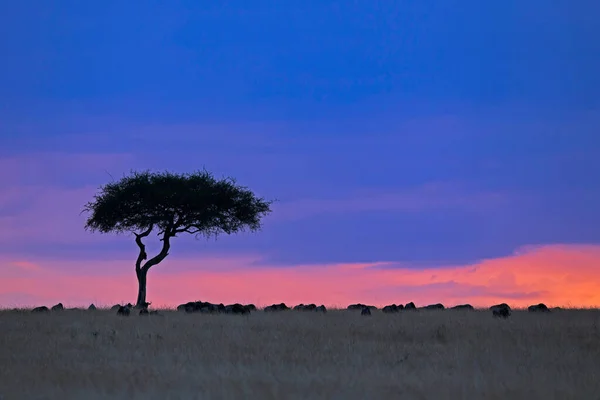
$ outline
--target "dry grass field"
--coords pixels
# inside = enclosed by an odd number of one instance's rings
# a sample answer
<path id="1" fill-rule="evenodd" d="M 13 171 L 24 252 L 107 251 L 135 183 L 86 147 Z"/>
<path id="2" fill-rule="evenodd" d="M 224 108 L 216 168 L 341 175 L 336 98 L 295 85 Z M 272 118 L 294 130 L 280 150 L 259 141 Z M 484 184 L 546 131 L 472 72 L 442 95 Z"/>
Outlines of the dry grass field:
<path id="1" fill-rule="evenodd" d="M 378 311 L 369 317 L 345 310 L 325 314 L 290 311 L 275 313 L 255 312 L 248 316 L 192 314 L 164 311 L 162 315 L 119 317 L 108 311 L 67 311 L 44 314 L 12 311 L 0 311 L 0 399 L 10 399 L 279 399 L 511 399 L 600 399 L 600 312 L 596 310 L 564 310 L 543 315 L 516 311 L 508 320 L 494 319 L 489 311 L 424 311 L 384 314 Z"/>

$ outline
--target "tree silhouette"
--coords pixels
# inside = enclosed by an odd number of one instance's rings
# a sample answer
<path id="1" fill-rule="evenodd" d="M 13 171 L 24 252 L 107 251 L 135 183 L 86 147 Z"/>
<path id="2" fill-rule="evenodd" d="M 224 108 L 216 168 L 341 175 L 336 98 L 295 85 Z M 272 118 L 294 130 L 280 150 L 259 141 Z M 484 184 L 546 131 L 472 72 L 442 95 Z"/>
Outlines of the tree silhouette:
<path id="1" fill-rule="evenodd" d="M 192 173 L 178 174 L 167 172 L 134 171 L 120 180 L 103 185 L 92 201 L 86 204 L 83 211 L 90 214 L 85 225 L 86 230 L 104 233 L 134 233 L 139 252 L 135 265 L 135 270 L 139 285 L 136 306 L 143 306 L 146 302 L 146 284 L 148 270 L 161 262 L 168 256 L 171 245 L 171 239 L 182 233 L 208 237 L 235 233 L 246 230 L 255 232 L 261 228 L 261 218 L 270 213 L 272 202 L 258 197 L 245 187 L 237 185 L 233 178 L 216 179 L 211 173 L 204 170 Z M 148 259 L 143 239 L 151 234 L 155 228 L 162 243 L 162 248 L 158 254 Z"/>

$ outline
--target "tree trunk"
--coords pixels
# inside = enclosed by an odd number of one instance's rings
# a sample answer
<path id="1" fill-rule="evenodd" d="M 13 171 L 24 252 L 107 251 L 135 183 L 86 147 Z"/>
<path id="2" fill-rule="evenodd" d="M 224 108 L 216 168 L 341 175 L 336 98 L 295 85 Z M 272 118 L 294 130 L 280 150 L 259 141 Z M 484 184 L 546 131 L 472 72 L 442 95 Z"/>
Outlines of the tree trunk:
<path id="1" fill-rule="evenodd" d="M 138 294 L 136 303 L 136 307 L 145 307 L 146 299 L 146 291 L 147 273 L 147 269 L 142 268 L 136 271 L 138 282 Z"/>
<path id="2" fill-rule="evenodd" d="M 141 308 L 147 308 L 146 297 L 146 291 L 147 271 L 153 266 L 158 264 L 166 258 L 170 249 L 170 238 L 174 235 L 172 229 L 168 230 L 165 230 L 162 240 L 163 244 L 162 248 L 159 254 L 147 261 L 142 266 L 142 262 L 147 259 L 147 254 L 145 250 L 145 246 L 142 241 L 142 238 L 148 236 L 154 226 L 150 226 L 147 230 L 139 234 L 135 234 L 136 238 L 136 243 L 140 250 L 136 263 L 136 274 L 138 281 L 138 295 L 136 303 L 136 307 Z"/>

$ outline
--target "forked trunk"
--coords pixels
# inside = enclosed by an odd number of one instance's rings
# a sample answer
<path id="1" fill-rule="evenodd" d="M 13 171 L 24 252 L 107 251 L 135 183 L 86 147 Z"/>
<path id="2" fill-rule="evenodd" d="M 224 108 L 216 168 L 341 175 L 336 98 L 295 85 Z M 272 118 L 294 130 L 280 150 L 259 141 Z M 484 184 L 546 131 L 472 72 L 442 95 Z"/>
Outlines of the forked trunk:
<path id="1" fill-rule="evenodd" d="M 141 269 L 136 271 L 138 282 L 138 294 L 136 303 L 136 307 L 144 307 L 146 300 L 146 289 L 147 273 L 147 269 Z"/>
<path id="2" fill-rule="evenodd" d="M 153 266 L 158 264 L 167 257 L 170 246 L 170 238 L 175 235 L 172 230 L 165 230 L 162 240 L 163 244 L 162 248 L 159 254 L 147 261 L 142 266 L 142 262 L 147 259 L 147 254 L 145 250 L 145 246 L 142 241 L 142 238 L 148 236 L 154 226 L 150 226 L 147 230 L 139 234 L 135 234 L 136 238 L 136 243 L 138 246 L 140 251 L 136 263 L 136 274 L 138 281 L 138 296 L 136 302 L 136 307 L 141 308 L 147 308 L 146 297 L 146 283 L 148 270 Z"/>

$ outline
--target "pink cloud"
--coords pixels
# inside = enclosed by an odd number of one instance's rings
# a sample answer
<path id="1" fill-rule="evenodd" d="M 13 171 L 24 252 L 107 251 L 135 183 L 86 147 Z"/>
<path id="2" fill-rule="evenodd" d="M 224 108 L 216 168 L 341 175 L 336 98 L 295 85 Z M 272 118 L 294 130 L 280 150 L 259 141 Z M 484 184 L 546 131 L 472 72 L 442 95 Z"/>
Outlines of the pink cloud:
<path id="1" fill-rule="evenodd" d="M 12 267 L 13 266 L 20 270 L 30 271 L 37 272 L 42 271 L 41 267 L 38 265 L 34 263 L 26 261 L 16 261 L 12 263 Z"/>
<path id="2" fill-rule="evenodd" d="M 217 302 L 250 302 L 261 305 L 284 301 L 291 304 L 312 302 L 335 306 L 345 306 L 356 301 L 381 305 L 413 301 L 420 305 L 441 302 L 448 306 L 463 303 L 484 306 L 500 302 L 508 302 L 511 306 L 520 307 L 540 302 L 553 306 L 600 306 L 600 246 L 552 245 L 521 250 L 510 256 L 482 261 L 473 265 L 450 266 L 429 269 L 389 268 L 389 263 L 311 265 L 299 265 L 292 267 L 269 267 L 257 265 L 255 256 L 245 258 L 191 259 L 172 258 L 149 272 L 149 300 L 158 305 L 174 305 L 196 299 Z M 50 304 L 61 301 L 70 305 L 105 304 L 134 300 L 136 285 L 132 260 L 114 261 L 108 263 L 90 262 L 77 273 L 73 266 L 60 267 L 63 263 L 39 261 L 33 262 L 39 269 L 33 268 L 23 260 L 5 260 L 0 263 L 0 298 L 5 306 L 24 305 L 33 299 L 38 303 Z M 27 267 L 16 273 L 9 267 L 16 262 Z"/>

